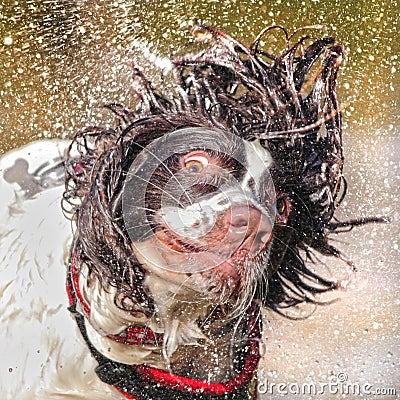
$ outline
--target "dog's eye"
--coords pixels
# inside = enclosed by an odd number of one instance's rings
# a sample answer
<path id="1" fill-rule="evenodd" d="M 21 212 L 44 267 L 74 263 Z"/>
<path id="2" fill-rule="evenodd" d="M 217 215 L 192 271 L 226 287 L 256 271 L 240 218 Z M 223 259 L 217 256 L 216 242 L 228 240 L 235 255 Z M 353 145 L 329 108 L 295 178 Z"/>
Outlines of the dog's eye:
<path id="1" fill-rule="evenodd" d="M 190 155 L 184 159 L 184 167 L 188 169 L 190 172 L 194 173 L 198 173 L 202 172 L 204 168 L 208 165 L 209 161 L 207 157 L 200 155 L 196 154 L 198 155 Z"/>
<path id="2" fill-rule="evenodd" d="M 288 201 L 286 197 L 282 197 L 278 199 L 277 200 L 275 205 L 276 209 L 276 213 L 277 219 L 280 223 L 286 223 L 289 215 L 290 210 Z"/>
<path id="3" fill-rule="evenodd" d="M 287 207 L 285 199 L 281 198 L 277 200 L 276 207 L 277 213 L 282 216 L 283 215 L 285 214 Z"/>

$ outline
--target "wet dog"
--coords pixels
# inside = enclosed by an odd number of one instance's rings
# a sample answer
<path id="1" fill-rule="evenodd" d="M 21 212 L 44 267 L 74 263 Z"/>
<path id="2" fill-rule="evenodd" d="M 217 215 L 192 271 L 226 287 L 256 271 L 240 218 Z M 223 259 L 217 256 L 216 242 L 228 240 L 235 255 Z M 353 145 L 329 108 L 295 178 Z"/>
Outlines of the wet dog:
<path id="1" fill-rule="evenodd" d="M 21 317 L 24 306 L 12 312 L 13 286 L 31 310 L 29 321 L 42 321 L 45 333 L 33 338 L 38 361 L 28 355 L 16 364 L 10 355 L 8 371 L 0 376 L 9 376 L 10 388 L 5 394 L 12 396 L 28 386 L 33 397 L 69 394 L 80 398 L 181 399 L 255 399 L 254 377 L 260 356 L 259 345 L 261 340 L 260 307 L 265 306 L 278 311 L 302 302 L 314 302 L 314 294 L 337 288 L 337 283 L 319 276 L 307 267 L 303 257 L 317 252 L 350 261 L 328 243 L 328 233 L 360 221 L 332 222 L 333 216 L 344 195 L 343 162 L 340 109 L 336 96 L 336 77 L 344 49 L 328 37 L 309 43 L 306 36 L 295 42 L 287 35 L 287 47 L 277 57 L 259 49 L 260 40 L 271 28 L 265 29 L 249 48 L 211 27 L 198 27 L 194 33 L 211 45 L 201 52 L 173 61 L 173 81 L 168 92 L 155 89 L 138 68 L 134 68 L 134 88 L 139 98 L 134 110 L 115 103 L 107 106 L 118 117 L 115 129 L 89 127 L 76 134 L 71 144 L 47 144 L 48 154 L 61 154 L 50 166 L 31 169 L 35 160 L 32 149 L 2 159 L 3 189 L 12 203 L 10 183 L 21 187 L 13 204 L 14 212 L 2 218 L 9 225 L 1 232 L 2 247 L 7 249 L 2 311 L 10 326 L 8 336 Z M 65 170 L 64 212 L 72 218 L 74 235 L 62 234 L 69 247 L 66 290 L 71 315 L 78 325 L 74 332 L 65 313 L 65 299 L 58 293 L 45 300 L 53 282 L 60 281 L 48 267 L 56 255 L 48 250 L 38 253 L 47 243 L 36 236 L 34 226 L 47 218 L 29 206 L 40 199 L 44 210 L 58 198 L 60 173 Z M 37 245 L 33 253 L 23 249 L 16 261 L 10 261 L 22 239 Z M 41 297 L 29 293 L 36 273 L 46 285 Z M 34 214 L 31 222 L 20 213 L 21 208 Z M 23 342 L 29 325 L 24 324 L 19 339 Z M 60 222 L 59 232 L 68 232 L 65 222 Z M 31 377 L 38 376 L 37 365 L 43 370 L 40 380 Z"/>

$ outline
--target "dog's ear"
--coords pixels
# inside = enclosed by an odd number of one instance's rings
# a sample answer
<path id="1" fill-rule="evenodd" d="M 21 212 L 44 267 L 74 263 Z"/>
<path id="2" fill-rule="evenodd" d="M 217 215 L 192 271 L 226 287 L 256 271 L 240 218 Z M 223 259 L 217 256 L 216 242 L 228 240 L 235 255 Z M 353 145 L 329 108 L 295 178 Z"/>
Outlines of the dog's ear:
<path id="1" fill-rule="evenodd" d="M 201 40 L 209 42 L 210 46 L 200 53 L 185 56 L 173 62 L 183 94 L 181 107 L 197 111 L 213 121 L 220 124 L 244 138 L 259 138 L 270 151 L 281 176 L 277 177 L 277 183 L 286 182 L 293 187 L 293 183 L 307 191 L 305 195 L 318 209 L 315 216 L 329 222 L 340 200 L 343 160 L 340 108 L 336 93 L 337 74 L 344 52 L 343 47 L 334 43 L 334 39 L 329 37 L 313 41 L 306 35 L 292 45 L 293 38 L 285 32 L 288 39 L 284 50 L 278 55 L 269 54 L 260 48 L 261 37 L 267 42 L 266 32 L 272 32 L 272 27 L 264 29 L 249 48 L 225 34 L 209 27 L 200 26 L 193 29 Z M 291 195 L 284 186 L 283 191 Z"/>
<path id="2" fill-rule="evenodd" d="M 96 127 L 88 127 L 76 133 L 66 153 L 65 162 L 65 188 L 64 197 L 65 203 L 70 203 L 72 214 L 76 211 L 84 200 L 88 195 L 93 183 L 94 178 L 102 163 L 102 159 L 108 149 L 114 145 L 117 139 L 117 134 L 115 130 L 107 129 Z"/>
<path id="3" fill-rule="evenodd" d="M 90 127 L 77 133 L 67 153 L 66 166 L 66 189 L 64 193 L 64 208 L 71 212 L 76 228 L 73 250 L 77 271 L 84 265 L 88 267 L 89 273 L 97 279 L 105 291 L 111 286 L 117 287 L 116 305 L 125 310 L 144 313 L 148 315 L 152 313 L 152 300 L 144 293 L 143 284 L 144 274 L 137 260 L 123 231 L 117 209 L 113 208 L 114 197 L 118 195 L 118 185 L 124 172 L 121 165 L 123 159 L 121 146 L 117 144 L 118 136 L 115 130 L 108 130 L 94 127 Z"/>
<path id="4" fill-rule="evenodd" d="M 75 241 L 75 258 L 78 265 L 84 263 L 106 291 L 110 285 L 117 288 L 115 300 L 118 307 L 131 312 L 140 312 L 149 315 L 154 312 L 151 295 L 144 290 L 144 271 L 133 251 L 128 233 L 125 227 L 122 210 L 122 193 L 126 177 L 133 160 L 151 142 L 161 136 L 182 126 L 210 126 L 209 122 L 193 114 L 175 113 L 164 114 L 158 109 L 153 109 L 154 115 L 143 116 L 144 110 L 132 111 L 117 105 L 109 106 L 117 115 L 116 128 L 112 130 L 93 127 L 89 127 L 76 134 L 67 152 L 65 177 L 64 208 L 72 217 L 76 224 Z"/>

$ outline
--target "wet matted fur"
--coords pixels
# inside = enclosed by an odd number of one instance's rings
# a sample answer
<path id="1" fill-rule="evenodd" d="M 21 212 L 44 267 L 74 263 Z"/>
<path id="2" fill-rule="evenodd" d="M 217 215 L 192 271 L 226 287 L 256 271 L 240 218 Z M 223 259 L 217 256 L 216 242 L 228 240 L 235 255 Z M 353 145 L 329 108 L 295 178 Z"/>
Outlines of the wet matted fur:
<path id="1" fill-rule="evenodd" d="M 337 288 L 338 283 L 319 276 L 308 268 L 304 255 L 312 262 L 314 252 L 337 257 L 351 264 L 328 240 L 329 234 L 343 227 L 356 225 L 366 220 L 340 223 L 334 220 L 334 212 L 344 197 L 346 186 L 342 172 L 344 159 L 343 154 L 340 107 L 336 96 L 336 77 L 345 50 L 330 37 L 313 40 L 310 36 L 303 36 L 292 44 L 293 39 L 280 26 L 264 29 L 249 48 L 219 31 L 203 26 L 194 28 L 195 34 L 211 45 L 199 53 L 185 56 L 173 62 L 174 85 L 163 91 L 154 87 L 138 68 L 134 68 L 133 84 L 139 100 L 135 109 L 131 110 L 119 104 L 107 105 L 119 118 L 115 129 L 88 127 L 77 134 L 70 148 L 79 151 L 79 157 L 69 154 L 67 165 L 65 200 L 74 205 L 77 227 L 76 258 L 86 264 L 102 283 L 103 287 L 115 286 L 118 292 L 116 303 L 122 309 L 153 314 L 154 308 L 151 296 L 143 290 L 144 273 L 129 245 L 130 240 L 124 225 L 120 193 L 129 167 L 141 148 L 162 135 L 186 127 L 220 128 L 247 140 L 259 139 L 272 155 L 274 162 L 272 174 L 277 191 L 285 193 L 290 200 L 291 212 L 286 226 L 275 226 L 274 240 L 265 273 L 258 283 L 256 298 L 266 306 L 278 311 L 289 306 L 304 302 L 314 302 L 314 294 Z M 286 37 L 286 46 L 279 55 L 268 54 L 259 48 L 260 39 L 272 28 L 282 29 Z"/>

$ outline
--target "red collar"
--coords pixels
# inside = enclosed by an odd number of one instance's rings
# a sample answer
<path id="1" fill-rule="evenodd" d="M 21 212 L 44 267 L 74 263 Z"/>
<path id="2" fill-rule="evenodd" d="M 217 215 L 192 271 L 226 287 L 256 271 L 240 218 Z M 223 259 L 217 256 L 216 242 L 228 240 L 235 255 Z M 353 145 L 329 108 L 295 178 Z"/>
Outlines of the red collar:
<path id="1" fill-rule="evenodd" d="M 151 329 L 144 327 L 130 326 L 117 335 L 107 335 L 107 338 L 119 343 L 127 345 L 144 346 L 148 345 L 153 346 L 160 346 L 163 342 L 163 335 L 159 333 L 155 333 Z M 75 254 L 71 254 L 70 270 L 71 280 L 70 284 L 67 284 L 67 290 L 70 306 L 75 303 L 80 303 L 85 318 L 89 319 L 90 313 L 90 307 L 82 295 L 79 288 L 79 274 L 76 268 Z"/>
<path id="2" fill-rule="evenodd" d="M 242 369 L 231 379 L 223 383 L 211 383 L 201 380 L 184 377 L 151 367 L 144 365 L 133 365 L 129 366 L 142 380 L 161 388 L 166 388 L 187 393 L 212 396 L 217 396 L 225 394 L 232 393 L 249 384 L 255 375 L 260 357 L 259 346 L 261 334 L 260 329 L 259 306 L 253 303 L 249 311 L 248 338 L 248 352 Z M 83 317 L 79 312 L 75 312 L 79 328 L 92 353 L 97 360 L 104 357 L 99 357 L 99 353 L 93 347 L 88 338 L 83 324 L 78 322 L 78 318 L 84 317 L 88 318 L 90 314 L 90 308 L 79 290 L 78 279 L 79 274 L 76 267 L 76 260 L 74 254 L 72 253 L 69 265 L 69 270 L 67 278 L 67 293 L 69 298 L 70 308 L 75 310 L 76 305 L 79 303 L 84 314 Z M 155 345 L 160 346 L 163 341 L 163 334 L 154 333 L 150 328 L 132 326 L 128 328 L 120 334 L 107 336 L 108 338 L 123 344 L 140 346 L 151 345 Z M 111 383 L 108 378 L 106 380 L 99 375 L 100 378 L 107 383 L 111 384 L 128 399 L 139 400 L 136 393 L 132 393 L 117 384 Z M 112 362 L 114 364 L 120 363 Z"/>
<path id="3" fill-rule="evenodd" d="M 137 365 L 132 367 L 146 379 L 157 383 L 169 388 L 190 393 L 201 393 L 206 395 L 215 396 L 233 392 L 250 382 L 254 376 L 257 369 L 258 363 L 260 358 L 259 345 L 260 334 L 258 322 L 254 319 L 258 317 L 258 307 L 253 305 L 251 317 L 249 323 L 250 332 L 249 339 L 249 347 L 245 362 L 242 370 L 229 380 L 223 383 L 211 383 L 201 380 L 184 377 L 143 365 Z"/>

